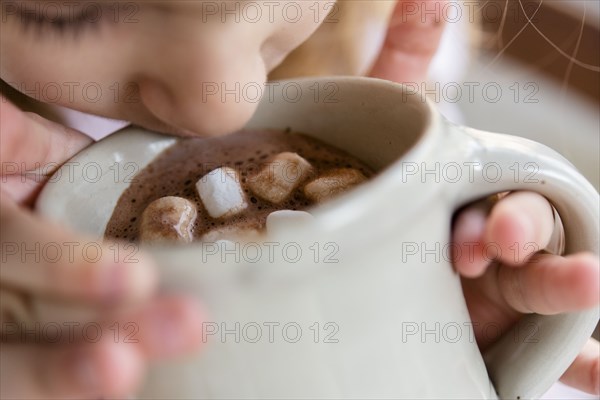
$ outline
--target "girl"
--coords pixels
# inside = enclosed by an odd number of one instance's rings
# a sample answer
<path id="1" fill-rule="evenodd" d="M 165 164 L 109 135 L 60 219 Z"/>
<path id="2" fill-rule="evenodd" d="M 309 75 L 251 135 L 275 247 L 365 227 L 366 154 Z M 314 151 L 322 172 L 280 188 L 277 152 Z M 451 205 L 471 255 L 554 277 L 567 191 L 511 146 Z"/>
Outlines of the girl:
<path id="1" fill-rule="evenodd" d="M 30 256 L 46 242 L 86 244 L 87 239 L 42 219 L 29 209 L 43 183 L 31 172 L 41 165 L 60 164 L 91 143 L 90 138 L 64 124 L 73 116 L 57 106 L 118 120 L 123 120 L 157 131 L 178 135 L 219 135 L 239 129 L 251 116 L 256 104 L 244 101 L 220 101 L 220 96 L 201 96 L 207 81 L 229 88 L 260 82 L 323 23 L 333 3 L 324 1 L 157 1 L 137 2 L 79 1 L 2 1 L 0 76 L 3 80 L 0 116 L 2 179 L 0 217 L 2 252 L 0 288 L 4 300 L 17 293 L 81 303 L 96 310 L 96 320 L 109 326 L 125 327 L 131 321 L 138 327 L 134 344 L 106 336 L 97 342 L 41 344 L 32 331 L 16 338 L 8 333 L 11 324 L 2 323 L 2 350 L 0 354 L 0 398 L 123 398 L 133 392 L 140 381 L 145 364 L 151 359 L 184 353 L 198 348 L 202 318 L 200 306 L 183 297 L 157 297 L 153 292 L 157 283 L 151 261 L 141 256 L 135 265 L 113 259 L 114 250 L 106 248 L 100 261 L 90 262 L 77 253 L 52 262 Z M 596 307 L 599 302 L 599 263 L 596 255 L 580 254 L 563 257 L 522 252 L 515 260 L 510 246 L 533 249 L 525 243 L 535 243 L 540 250 L 547 246 L 554 226 L 551 206 L 541 196 L 529 193 L 513 193 L 500 200 L 489 212 L 483 207 L 471 207 L 457 216 L 453 234 L 465 253 L 474 257 L 457 259 L 454 265 L 464 278 L 463 283 L 472 318 L 480 327 L 493 322 L 506 330 L 526 312 L 550 314 Z M 423 81 L 443 29 L 443 19 L 428 12 L 407 13 L 409 0 L 400 0 L 389 7 L 391 18 L 384 12 L 386 28 L 373 36 L 379 43 L 361 68 L 371 76 L 398 81 Z M 569 384 L 599 394 L 598 344 L 590 342 L 562 379 Z M 488 265 L 481 250 L 492 241 L 503 250 L 496 264 Z M 481 348 L 490 345 L 482 332 L 475 331 Z M 418 9 L 435 5 L 433 0 L 411 3 Z M 276 75 L 286 76 L 285 63 Z"/>

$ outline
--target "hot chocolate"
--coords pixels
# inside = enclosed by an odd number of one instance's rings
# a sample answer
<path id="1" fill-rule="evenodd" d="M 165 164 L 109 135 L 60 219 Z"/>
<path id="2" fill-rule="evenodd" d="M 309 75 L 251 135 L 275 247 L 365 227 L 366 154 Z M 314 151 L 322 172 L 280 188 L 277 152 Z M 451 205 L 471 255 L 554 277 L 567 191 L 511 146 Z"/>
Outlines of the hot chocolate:
<path id="1" fill-rule="evenodd" d="M 188 242 L 196 240 L 211 241 L 231 238 L 242 233 L 260 233 L 265 227 L 269 214 L 279 210 L 305 210 L 358 184 L 373 175 L 372 169 L 351 155 L 311 137 L 296 133 L 276 131 L 252 131 L 244 130 L 223 137 L 201 138 L 183 138 L 165 151 L 136 175 L 130 186 L 119 199 L 105 231 L 105 238 L 133 241 L 169 241 Z M 273 217 L 292 217 L 295 213 L 276 213 Z M 306 214 L 297 213 L 296 217 L 305 218 Z"/>

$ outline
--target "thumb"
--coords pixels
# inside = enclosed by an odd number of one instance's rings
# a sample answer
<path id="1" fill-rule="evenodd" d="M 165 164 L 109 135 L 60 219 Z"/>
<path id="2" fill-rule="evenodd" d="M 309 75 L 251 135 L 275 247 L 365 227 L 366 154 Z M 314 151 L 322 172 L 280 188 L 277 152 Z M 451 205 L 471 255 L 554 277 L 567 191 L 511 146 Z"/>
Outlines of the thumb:
<path id="1" fill-rule="evenodd" d="M 82 149 L 88 146 L 93 140 L 80 132 L 43 118 L 35 114 L 21 111 L 4 97 L 0 95 L 0 162 L 2 166 L 2 191 L 20 203 L 30 203 L 50 174 L 63 163 Z"/>

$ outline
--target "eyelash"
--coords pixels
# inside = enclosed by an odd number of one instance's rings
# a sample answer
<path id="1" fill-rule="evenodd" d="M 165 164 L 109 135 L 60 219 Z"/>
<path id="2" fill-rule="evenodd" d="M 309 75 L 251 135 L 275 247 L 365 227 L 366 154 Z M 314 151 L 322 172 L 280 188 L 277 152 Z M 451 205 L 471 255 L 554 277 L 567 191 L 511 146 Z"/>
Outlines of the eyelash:
<path id="1" fill-rule="evenodd" d="M 52 19 L 33 10 L 26 10 L 19 8 L 18 12 L 13 15 L 19 18 L 19 21 L 26 32 L 32 27 L 34 32 L 40 35 L 44 33 L 45 28 L 49 28 L 53 31 L 61 35 L 69 33 L 73 33 L 75 36 L 79 35 L 82 31 L 88 28 L 97 28 L 102 21 L 102 16 L 98 17 L 91 12 L 88 7 L 83 11 L 79 13 L 74 13 L 65 18 L 61 15 Z"/>

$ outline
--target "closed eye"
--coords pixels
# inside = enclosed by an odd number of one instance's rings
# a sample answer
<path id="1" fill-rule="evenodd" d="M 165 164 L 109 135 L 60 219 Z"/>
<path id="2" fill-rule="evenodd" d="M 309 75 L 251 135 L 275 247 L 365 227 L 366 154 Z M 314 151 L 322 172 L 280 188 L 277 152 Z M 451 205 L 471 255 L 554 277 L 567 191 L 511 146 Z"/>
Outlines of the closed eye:
<path id="1" fill-rule="evenodd" d="M 20 25 L 27 31 L 32 31 L 41 35 L 47 32 L 48 29 L 59 34 L 73 33 L 77 36 L 82 30 L 89 28 L 97 28 L 101 23 L 113 20 L 110 16 L 111 9 L 114 11 L 118 5 L 99 2 L 44 2 L 40 1 L 32 2 L 13 2 L 2 5 L 3 16 L 3 20 L 10 18 L 17 20 Z"/>

